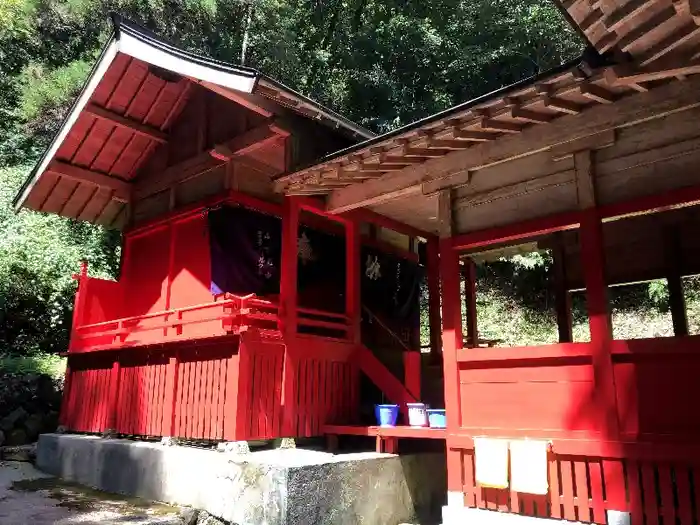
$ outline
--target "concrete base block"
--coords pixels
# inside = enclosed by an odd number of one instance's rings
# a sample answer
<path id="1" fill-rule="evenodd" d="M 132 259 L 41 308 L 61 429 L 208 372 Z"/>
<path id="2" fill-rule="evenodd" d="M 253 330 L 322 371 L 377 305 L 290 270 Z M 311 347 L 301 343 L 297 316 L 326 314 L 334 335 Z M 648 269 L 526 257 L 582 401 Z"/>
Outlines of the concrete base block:
<path id="1" fill-rule="evenodd" d="M 443 454 L 413 454 L 402 456 L 372 453 L 334 455 L 329 453 L 299 449 L 276 449 L 243 454 L 227 453 L 182 446 L 164 447 L 158 443 L 141 442 L 88 436 L 45 434 L 40 437 L 37 456 L 37 467 L 48 473 L 102 490 L 203 509 L 215 516 L 239 525 L 395 525 L 403 522 L 430 521 L 438 517 L 440 507 L 445 501 L 445 459 Z"/>

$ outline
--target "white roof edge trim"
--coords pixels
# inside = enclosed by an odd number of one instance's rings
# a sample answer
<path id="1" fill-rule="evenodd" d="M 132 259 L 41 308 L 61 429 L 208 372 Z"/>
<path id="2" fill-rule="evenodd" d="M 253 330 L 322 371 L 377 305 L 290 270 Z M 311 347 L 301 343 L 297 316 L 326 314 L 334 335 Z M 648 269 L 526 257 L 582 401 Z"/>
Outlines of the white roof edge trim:
<path id="1" fill-rule="evenodd" d="M 252 93 L 257 79 L 256 77 L 246 76 L 216 70 L 187 60 L 164 51 L 148 44 L 126 33 L 122 32 L 119 36 L 118 51 L 153 65 L 179 74 L 183 76 L 214 83 L 228 88 L 247 93 Z"/>
<path id="2" fill-rule="evenodd" d="M 33 179 L 25 188 L 15 207 L 16 212 L 23 207 L 22 206 L 37 182 L 46 169 L 75 123 L 78 119 L 82 111 L 87 104 L 95 90 L 118 53 L 118 42 L 112 37 L 99 63 L 96 67 L 89 80 L 73 108 L 61 127 L 58 134 L 45 154 L 35 172 Z"/>

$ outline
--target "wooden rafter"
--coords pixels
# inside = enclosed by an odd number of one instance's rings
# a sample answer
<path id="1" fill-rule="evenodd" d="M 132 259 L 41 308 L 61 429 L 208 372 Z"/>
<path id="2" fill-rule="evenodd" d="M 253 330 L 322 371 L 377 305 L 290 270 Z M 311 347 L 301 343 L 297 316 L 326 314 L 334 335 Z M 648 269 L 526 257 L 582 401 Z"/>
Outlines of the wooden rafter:
<path id="1" fill-rule="evenodd" d="M 647 82 L 674 77 L 691 75 L 700 73 L 700 61 L 691 59 L 689 58 L 675 58 L 671 60 L 659 60 L 649 66 L 639 66 L 632 64 L 624 64 L 611 67 L 606 71 L 606 79 L 611 85 L 622 86 Z"/>
<path id="2" fill-rule="evenodd" d="M 427 147 L 432 148 L 436 148 L 452 150 L 459 150 L 468 148 L 469 146 L 468 142 L 463 140 L 456 140 L 442 139 L 429 138 L 427 141 Z"/>
<path id="3" fill-rule="evenodd" d="M 657 0 L 631 0 L 614 11 L 604 19 L 604 24 L 608 30 L 615 30 L 634 19 L 638 15 L 655 4 Z"/>
<path id="4" fill-rule="evenodd" d="M 599 103 L 606 104 L 614 102 L 615 98 L 614 94 L 606 89 L 596 85 L 588 83 L 582 83 L 580 86 L 580 93 L 584 96 Z"/>
<path id="5" fill-rule="evenodd" d="M 120 115 L 95 104 L 91 103 L 85 107 L 84 111 L 89 114 L 97 118 L 108 122 L 116 126 L 127 130 L 154 141 L 161 143 L 167 143 L 168 139 L 167 134 L 156 128 L 151 127 L 129 118 Z"/>
<path id="6" fill-rule="evenodd" d="M 452 135 L 455 140 L 467 141 L 472 142 L 487 142 L 496 139 L 499 135 L 498 133 L 486 131 L 472 130 L 466 130 L 455 128 L 452 131 Z"/>
<path id="7" fill-rule="evenodd" d="M 552 121 L 553 115 L 537 112 L 517 106 L 510 109 L 510 114 L 511 118 L 518 119 L 533 123 L 546 123 Z"/>
<path id="8" fill-rule="evenodd" d="M 668 22 L 676 16 L 676 11 L 673 6 L 668 6 L 644 22 L 641 23 L 625 35 L 619 39 L 618 46 L 622 51 L 627 51 L 645 37 L 650 32 L 656 28 Z"/>
<path id="9" fill-rule="evenodd" d="M 332 169 L 331 163 L 342 164 L 346 169 L 353 170 L 355 162 L 387 162 L 386 156 L 394 157 L 390 163 L 402 163 L 410 159 L 416 164 L 428 161 L 433 157 L 404 156 L 405 147 L 415 148 L 412 153 L 417 154 L 418 148 L 433 149 L 445 154 L 444 150 L 455 152 L 466 150 L 480 143 L 503 139 L 506 134 L 503 130 L 489 131 L 478 127 L 485 118 L 512 125 L 511 135 L 515 133 L 515 127 L 526 128 L 525 123 L 542 124 L 551 122 L 561 117 L 562 113 L 576 114 L 591 105 L 574 102 L 564 97 L 572 95 L 581 97 L 582 86 L 596 86 L 590 89 L 583 87 L 584 96 L 594 103 L 604 103 L 608 100 L 623 97 L 622 93 L 610 93 L 603 88 L 598 89 L 597 83 L 605 79 L 602 70 L 586 75 L 576 76 L 576 71 L 572 70 L 550 79 L 550 83 L 518 91 L 499 100 L 489 100 L 484 106 L 467 108 L 461 113 L 439 121 L 432 122 L 429 128 L 414 130 L 403 136 L 387 139 L 384 143 L 366 148 L 357 158 L 350 154 L 311 167 L 278 179 L 275 183 L 275 191 L 285 191 L 289 185 L 305 180 L 314 173 L 323 173 Z M 552 111 L 544 112 L 540 108 L 544 102 L 549 103 Z M 644 87 L 629 85 L 630 89 L 640 90 Z M 500 120 L 501 117 L 518 120 Z"/>
<path id="10" fill-rule="evenodd" d="M 78 182 L 90 184 L 99 188 L 103 188 L 113 191 L 113 199 L 127 202 L 131 199 L 131 184 L 120 179 L 98 172 L 90 170 L 61 161 L 53 160 L 49 165 L 45 172 L 51 172 L 61 176 Z"/>
<path id="11" fill-rule="evenodd" d="M 446 155 L 450 150 L 446 150 L 434 148 L 419 148 L 408 146 L 404 146 L 402 154 L 408 157 L 420 157 L 431 158 L 440 157 Z"/>
<path id="12" fill-rule="evenodd" d="M 358 162 L 358 171 L 363 172 L 376 172 L 395 171 L 399 171 L 404 168 L 405 168 L 407 164 L 399 163 L 378 163 Z"/>
<path id="13" fill-rule="evenodd" d="M 216 84 L 202 81 L 200 84 L 207 89 L 229 100 L 265 117 L 273 117 L 273 112 L 268 108 L 264 107 L 261 103 L 254 101 L 250 95 L 243 94 Z"/>
<path id="14" fill-rule="evenodd" d="M 583 32 L 587 33 L 593 29 L 596 25 L 603 23 L 604 13 L 599 9 L 593 9 L 578 25 Z"/>
<path id="15" fill-rule="evenodd" d="M 561 112 L 570 114 L 575 115 L 581 112 L 582 108 L 578 104 L 561 98 L 548 95 L 543 96 L 543 103 L 545 107 L 556 110 Z"/>
<path id="16" fill-rule="evenodd" d="M 379 157 L 380 162 L 391 163 L 402 163 L 407 165 L 419 163 L 423 162 L 426 158 L 418 157 L 408 157 L 397 155 L 393 155 L 382 153 Z"/>
<path id="17" fill-rule="evenodd" d="M 169 167 L 163 172 L 153 177 L 137 183 L 136 190 L 136 196 L 140 198 L 157 193 L 168 188 L 172 185 L 196 176 L 204 171 L 208 171 L 229 161 L 236 157 L 242 157 L 275 142 L 289 133 L 274 123 L 268 122 L 246 132 L 223 144 L 217 145 L 208 151 Z"/>
<path id="18" fill-rule="evenodd" d="M 340 213 L 358 207 L 375 205 L 401 196 L 423 194 L 423 186 L 431 182 L 439 183 L 445 187 L 460 185 L 469 180 L 469 173 L 525 155 L 529 153 L 611 130 L 628 122 L 658 118 L 680 109 L 697 106 L 697 98 L 694 89 L 700 89 L 700 80 L 690 79 L 685 83 L 670 83 L 648 92 L 639 94 L 617 101 L 614 108 L 598 105 L 587 109 L 585 118 L 574 116 L 564 116 L 545 126 L 533 126 L 519 134 L 506 136 L 493 143 L 480 144 L 468 149 L 454 153 L 441 159 L 433 159 L 423 164 L 409 167 L 403 171 L 389 176 L 334 191 L 329 198 L 327 209 L 333 213 Z"/>
<path id="19" fill-rule="evenodd" d="M 647 50 L 639 61 L 640 66 L 645 66 L 658 59 L 677 48 L 691 39 L 700 34 L 700 26 L 692 20 L 677 29 Z"/>
<path id="20" fill-rule="evenodd" d="M 523 128 L 522 124 L 510 122 L 503 121 L 499 121 L 491 118 L 482 118 L 480 121 L 480 128 L 486 131 L 491 131 L 505 133 L 519 133 Z"/>

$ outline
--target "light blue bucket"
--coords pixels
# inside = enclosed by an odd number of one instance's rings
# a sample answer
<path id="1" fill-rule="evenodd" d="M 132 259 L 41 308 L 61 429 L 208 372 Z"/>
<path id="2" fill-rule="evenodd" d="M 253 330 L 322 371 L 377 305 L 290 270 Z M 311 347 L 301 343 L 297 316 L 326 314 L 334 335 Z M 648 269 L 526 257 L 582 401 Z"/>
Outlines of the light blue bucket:
<path id="1" fill-rule="evenodd" d="M 428 409 L 427 411 L 429 424 L 430 428 L 446 428 L 446 413 L 445 409 Z"/>

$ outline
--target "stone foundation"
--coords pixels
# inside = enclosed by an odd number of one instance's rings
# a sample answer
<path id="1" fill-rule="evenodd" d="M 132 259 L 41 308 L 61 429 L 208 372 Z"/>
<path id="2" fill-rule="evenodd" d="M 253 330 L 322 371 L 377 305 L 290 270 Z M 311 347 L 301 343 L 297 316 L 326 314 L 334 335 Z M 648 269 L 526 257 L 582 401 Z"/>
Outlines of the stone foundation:
<path id="1" fill-rule="evenodd" d="M 241 455 L 182 446 L 164 446 L 159 443 L 143 442 L 75 435 L 44 434 L 40 437 L 37 454 L 37 466 L 48 473 L 102 490 L 203 509 L 215 516 L 239 525 L 375 525 L 396 525 L 407 522 L 437 522 L 446 493 L 445 454 L 428 453 L 401 456 L 373 453 L 336 454 L 299 449 L 276 449 Z"/>

